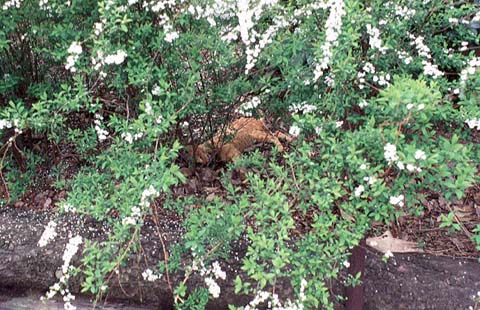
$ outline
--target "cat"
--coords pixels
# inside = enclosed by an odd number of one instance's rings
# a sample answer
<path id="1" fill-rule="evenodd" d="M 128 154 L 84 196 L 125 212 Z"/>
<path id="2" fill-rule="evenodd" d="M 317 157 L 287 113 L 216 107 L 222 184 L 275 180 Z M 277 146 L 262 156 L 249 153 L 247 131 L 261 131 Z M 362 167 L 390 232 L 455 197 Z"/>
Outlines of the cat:
<path id="1" fill-rule="evenodd" d="M 196 149 L 194 158 L 197 163 L 206 164 L 210 161 L 211 156 L 218 152 L 221 161 L 224 162 L 232 161 L 243 153 L 247 149 L 258 143 L 264 143 L 266 142 L 274 144 L 278 148 L 279 152 L 283 152 L 283 146 L 277 137 L 280 137 L 288 141 L 289 137 L 282 133 L 272 134 L 266 127 L 263 121 L 252 118 L 243 117 L 234 121 L 223 131 L 215 135 L 212 140 L 199 145 Z M 193 147 L 188 145 L 187 150 L 191 157 L 193 154 Z M 230 137 L 231 141 L 225 141 Z"/>

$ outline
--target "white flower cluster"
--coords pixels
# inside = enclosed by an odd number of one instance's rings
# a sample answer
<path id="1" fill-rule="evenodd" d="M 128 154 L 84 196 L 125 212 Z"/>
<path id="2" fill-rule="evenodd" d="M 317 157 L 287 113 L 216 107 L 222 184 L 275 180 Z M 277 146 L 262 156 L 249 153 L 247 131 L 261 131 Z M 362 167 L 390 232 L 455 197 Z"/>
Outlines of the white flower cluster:
<path id="1" fill-rule="evenodd" d="M 39 7 L 42 9 L 50 9 L 50 7 L 47 7 L 48 3 L 48 0 L 40 0 L 39 3 Z"/>
<path id="2" fill-rule="evenodd" d="M 382 45 L 382 41 L 380 37 L 380 30 L 377 28 L 369 24 L 366 25 L 367 31 L 369 35 L 369 42 L 370 46 L 372 49 L 376 49 L 383 54 L 385 54 L 388 49 L 388 48 Z"/>
<path id="3" fill-rule="evenodd" d="M 258 57 L 261 51 L 269 44 L 274 40 L 272 39 L 279 29 L 287 27 L 290 23 L 282 16 L 277 16 L 274 20 L 274 24 L 269 27 L 262 36 L 258 40 L 259 43 L 254 45 L 247 45 L 246 51 L 247 59 L 247 63 L 245 69 L 245 75 L 255 66 Z M 251 39 L 253 43 L 256 40 Z M 242 33 L 242 31 L 239 32 Z"/>
<path id="4" fill-rule="evenodd" d="M 405 169 L 410 172 L 418 172 L 418 173 L 422 172 L 422 168 L 416 165 L 411 163 L 407 163 L 406 166 L 402 161 L 398 161 L 396 164 L 399 170 L 403 170 Z M 414 158 L 417 160 L 426 160 L 427 158 L 425 152 L 421 150 L 417 150 L 414 155 Z"/>
<path id="5" fill-rule="evenodd" d="M 97 71 L 101 69 L 103 66 L 113 64 L 119 65 L 123 63 L 124 62 L 126 57 L 128 56 L 126 52 L 122 50 L 119 50 L 112 54 L 105 56 L 102 50 L 97 50 L 97 56 L 91 58 L 91 62 L 93 66 L 93 69 Z M 102 69 L 99 74 L 101 78 L 105 78 L 107 75 Z"/>
<path id="6" fill-rule="evenodd" d="M 61 206 L 64 211 L 68 213 L 76 213 L 76 209 L 73 205 L 66 203 Z"/>
<path id="7" fill-rule="evenodd" d="M 146 269 L 142 274 L 143 279 L 150 282 L 153 282 L 161 278 L 162 275 L 160 274 L 156 274 L 150 269 Z"/>
<path id="8" fill-rule="evenodd" d="M 53 298 L 59 291 L 63 296 L 64 306 L 64 310 L 73 310 L 78 309 L 72 303 L 73 300 L 75 300 L 75 296 L 71 294 L 71 293 L 68 288 L 64 289 L 62 289 L 60 283 L 55 283 L 54 285 L 50 287 L 48 292 L 46 294 L 44 298 L 43 296 L 40 298 L 43 302 L 46 298 L 47 300 Z"/>
<path id="9" fill-rule="evenodd" d="M 309 104 L 305 101 L 304 101 L 301 103 L 294 104 L 289 107 L 289 111 L 295 114 L 297 114 L 301 112 L 304 114 L 311 113 L 317 110 L 317 108 L 315 105 Z"/>
<path id="10" fill-rule="evenodd" d="M 361 184 L 355 188 L 354 193 L 355 197 L 359 197 L 363 194 L 366 189 L 364 185 Z M 364 182 L 367 182 L 367 185 L 370 186 L 374 184 L 377 180 L 378 179 L 374 176 L 365 176 L 363 179 Z M 359 168 L 361 170 L 365 170 L 368 168 L 367 164 L 361 164 Z"/>
<path id="11" fill-rule="evenodd" d="M 203 261 L 196 258 L 197 255 L 193 251 L 192 255 L 194 259 L 191 267 L 186 267 L 187 273 L 198 271 L 203 278 L 204 276 L 204 281 L 210 294 L 211 294 L 213 298 L 218 298 L 220 295 L 221 289 L 216 280 L 220 279 L 225 281 L 226 277 L 226 273 L 221 269 L 220 265 L 217 261 L 213 262 L 211 266 L 208 268 L 205 267 Z"/>
<path id="12" fill-rule="evenodd" d="M 251 117 L 252 115 L 252 110 L 254 110 L 261 102 L 260 98 L 258 96 L 254 96 L 248 101 L 243 103 L 237 110 L 237 112 L 247 117 Z"/>
<path id="13" fill-rule="evenodd" d="M 364 108 L 368 106 L 368 102 L 366 100 L 362 100 L 358 105 L 359 107 L 363 109 Z"/>
<path id="14" fill-rule="evenodd" d="M 106 19 L 104 18 L 99 22 L 94 23 L 94 34 L 98 37 L 102 33 L 104 29 L 104 25 L 106 24 Z"/>
<path id="15" fill-rule="evenodd" d="M 480 12 L 479 10 L 473 18 L 472 17 L 472 22 L 480 22 Z"/>
<path id="16" fill-rule="evenodd" d="M 465 122 L 468 126 L 471 129 L 475 129 L 475 128 L 480 131 L 480 118 L 475 118 L 477 119 L 470 119 L 465 121 Z"/>
<path id="17" fill-rule="evenodd" d="M 330 9 L 330 13 L 327 19 L 325 27 L 326 29 L 326 36 L 325 41 L 321 48 L 323 53 L 323 56 L 319 63 L 316 66 L 314 72 L 314 82 L 316 82 L 323 73 L 328 67 L 330 60 L 333 55 L 332 48 L 338 45 L 338 41 L 337 40 L 341 32 L 342 23 L 342 19 L 346 12 L 344 8 L 345 5 L 343 1 L 339 0 L 330 0 L 327 5 Z"/>
<path id="18" fill-rule="evenodd" d="M 131 210 L 131 215 L 126 217 L 122 219 L 122 225 L 126 226 L 131 225 L 133 226 L 136 225 L 139 220 L 142 216 L 141 210 L 138 206 L 134 206 Z"/>
<path id="19" fill-rule="evenodd" d="M 9 129 L 10 128 L 11 128 L 13 124 L 12 123 L 11 121 L 3 119 L 0 119 L 0 130 L 4 129 L 5 128 Z"/>
<path id="20" fill-rule="evenodd" d="M 267 305 L 268 309 L 283 310 L 303 310 L 304 308 L 303 304 L 306 299 L 305 290 L 307 283 L 306 279 L 302 279 L 300 286 L 299 296 L 297 300 L 293 302 L 288 299 L 283 306 L 277 294 L 273 294 L 269 292 L 263 291 L 257 291 L 257 292 L 253 300 L 249 304 L 244 307 L 244 310 L 256 310 L 258 305 L 262 304 L 268 300 Z"/>
<path id="21" fill-rule="evenodd" d="M 403 7 L 399 5 L 395 5 L 394 7 L 395 11 L 395 15 L 403 20 L 412 18 L 416 13 L 416 11 L 415 9 L 411 9 L 406 6 Z"/>
<path id="22" fill-rule="evenodd" d="M 63 254 L 63 260 L 64 262 L 62 266 L 62 271 L 65 275 L 67 273 L 70 265 L 71 260 L 78 250 L 79 247 L 82 242 L 82 237 L 78 235 L 70 239 Z"/>
<path id="23" fill-rule="evenodd" d="M 220 294 L 221 290 L 220 287 L 215 280 L 216 279 L 220 279 L 225 280 L 226 278 L 226 274 L 221 268 L 218 262 L 216 261 L 212 263 L 211 267 L 207 269 L 203 268 L 200 272 L 201 275 L 205 277 L 204 281 L 207 286 L 208 289 L 213 298 L 218 298 Z"/>
<path id="24" fill-rule="evenodd" d="M 165 31 L 165 36 L 164 40 L 169 43 L 171 43 L 176 39 L 179 37 L 179 33 L 177 31 L 173 30 L 173 26 L 168 24 L 163 27 L 164 33 Z"/>
<path id="25" fill-rule="evenodd" d="M 296 137 L 300 134 L 301 130 L 298 126 L 294 125 L 292 125 L 289 129 L 289 134 L 292 136 Z"/>
<path id="26" fill-rule="evenodd" d="M 389 200 L 390 204 L 395 205 L 401 207 L 405 206 L 404 205 L 404 195 L 401 194 L 397 196 L 391 196 Z"/>
<path id="27" fill-rule="evenodd" d="M 228 19 L 232 18 L 236 16 L 235 11 L 236 9 L 235 2 L 223 1 L 219 0 L 210 2 L 204 7 L 197 5 L 190 5 L 187 10 L 191 15 L 197 19 L 204 18 L 211 26 L 215 26 L 216 24 L 215 18 Z M 230 28 L 225 28 L 227 29 L 223 29 L 221 36 L 222 40 L 229 41 L 236 40 L 238 36 L 238 27 L 235 31 Z"/>
<path id="28" fill-rule="evenodd" d="M 161 89 L 159 85 L 157 84 L 155 84 L 152 89 L 152 95 L 157 96 L 160 94 Z"/>
<path id="29" fill-rule="evenodd" d="M 474 57 L 468 61 L 468 66 L 461 71 L 460 77 L 461 85 L 464 85 L 467 80 L 469 75 L 475 75 L 478 67 L 480 67 L 480 57 Z"/>
<path id="30" fill-rule="evenodd" d="M 65 66 L 65 69 L 70 71 L 73 73 L 77 72 L 76 71 L 75 64 L 79 57 L 82 52 L 82 48 L 80 44 L 75 41 L 71 43 L 71 44 L 67 51 L 70 54 L 67 58 L 67 62 Z"/>
<path id="31" fill-rule="evenodd" d="M 365 190 L 365 187 L 362 185 L 358 185 L 360 186 L 356 187 L 354 193 L 355 197 L 360 197 Z"/>
<path id="32" fill-rule="evenodd" d="M 125 225 L 136 225 L 141 219 L 143 215 L 142 214 L 142 209 L 140 208 L 148 208 L 152 199 L 152 197 L 154 198 L 158 196 L 159 194 L 151 184 L 148 189 L 146 189 L 142 192 L 141 199 L 139 205 L 140 206 L 136 206 L 132 207 L 130 215 L 122 219 L 122 224 Z"/>
<path id="33" fill-rule="evenodd" d="M 464 41 L 461 42 L 461 46 L 459 50 L 460 51 L 466 51 L 468 48 L 468 42 Z"/>
<path id="34" fill-rule="evenodd" d="M 19 8 L 22 2 L 21 0 L 9 0 L 5 2 L 2 7 L 3 10 L 7 10 L 12 7 Z"/>
<path id="35" fill-rule="evenodd" d="M 359 82 L 359 89 L 363 89 L 365 87 L 366 79 L 367 74 L 372 76 L 372 81 L 377 84 L 381 86 L 386 86 L 390 85 L 391 76 L 387 73 L 388 74 L 375 74 L 376 70 L 373 64 L 369 62 L 366 62 L 363 66 L 361 71 L 358 72 L 357 75 Z"/>
<path id="36" fill-rule="evenodd" d="M 94 127 L 97 134 L 98 139 L 100 142 L 105 141 L 109 134 L 109 132 L 101 127 L 103 119 L 103 116 L 97 113 L 96 115 L 95 113 L 95 119 L 94 121 L 95 127 Z"/>
<path id="37" fill-rule="evenodd" d="M 410 172 L 422 172 L 422 168 L 418 166 L 411 163 L 407 163 L 406 166 L 404 162 L 399 160 L 399 158 L 397 154 L 396 146 L 392 144 L 388 143 L 387 143 L 384 148 L 384 156 L 386 160 L 389 164 L 395 162 L 396 162 L 396 165 L 399 170 L 403 170 L 405 169 Z M 417 161 L 420 160 L 426 160 L 427 158 L 425 152 L 421 150 L 417 150 L 414 155 L 414 157 Z"/>
<path id="38" fill-rule="evenodd" d="M 63 273 L 58 282 L 51 286 L 49 290 L 44 297 L 42 295 L 41 300 L 53 298 L 58 292 L 63 296 L 64 306 L 64 310 L 75 310 L 76 308 L 71 302 L 75 300 L 75 296 L 71 294 L 68 288 L 61 288 L 67 286 L 67 283 L 70 276 L 68 272 L 70 268 L 70 264 L 71 260 L 78 250 L 79 247 L 82 242 L 82 237 L 78 235 L 70 239 L 63 254 L 63 258 L 62 273 Z"/>
<path id="39" fill-rule="evenodd" d="M 398 58 L 403 61 L 406 65 L 410 64 L 413 60 L 413 56 L 412 58 L 407 52 L 402 50 L 398 50 L 397 53 Z"/>
<path id="40" fill-rule="evenodd" d="M 159 193 L 151 184 L 148 189 L 144 190 L 142 193 L 141 199 L 140 206 L 145 207 L 149 207 L 150 203 L 151 200 L 159 195 Z"/>
<path id="41" fill-rule="evenodd" d="M 424 109 L 425 108 L 425 104 L 422 103 L 417 105 L 417 110 L 420 111 Z M 415 105 L 412 103 L 408 103 L 406 106 L 407 110 L 409 110 L 409 111 L 413 109 Z"/>
<path id="42" fill-rule="evenodd" d="M 126 52 L 122 50 L 117 50 L 116 53 L 108 55 L 104 58 L 104 63 L 107 64 L 114 64 L 119 65 L 124 62 L 125 58 L 127 57 L 127 53 Z"/>
<path id="43" fill-rule="evenodd" d="M 161 1 L 155 0 L 151 0 L 153 1 L 147 1 L 142 4 L 142 7 L 147 11 L 151 11 L 155 13 L 171 8 L 174 8 L 175 4 L 175 0 L 159 0 Z M 132 5 L 138 2 L 138 0 L 129 0 L 129 5 Z M 179 1 L 182 2 L 184 1 Z"/>
<path id="44" fill-rule="evenodd" d="M 150 11 L 154 13 L 165 12 L 168 10 L 177 10 L 176 5 L 176 0 L 164 0 L 160 1 L 156 0 L 147 1 L 142 4 L 142 8 L 146 11 Z M 165 35 L 164 40 L 169 43 L 171 43 L 179 37 L 179 33 L 175 30 L 174 30 L 173 26 L 170 22 L 170 17 L 165 13 L 161 13 L 163 14 L 158 15 L 158 21 L 159 19 L 158 25 L 163 27 L 163 31 Z M 138 3 L 138 0 L 129 0 L 129 4 L 130 6 Z M 185 1 L 180 1 L 178 2 L 182 3 Z"/>
<path id="45" fill-rule="evenodd" d="M 384 147 L 384 157 L 389 164 L 393 162 L 398 160 L 399 158 L 397 154 L 397 151 L 396 146 L 390 143 L 387 143 Z"/>
<path id="46" fill-rule="evenodd" d="M 425 44 L 423 40 L 424 40 L 423 36 L 416 37 L 412 34 L 408 34 L 409 38 L 413 40 L 409 45 L 415 45 L 419 56 L 426 58 L 426 59 L 422 61 L 424 72 L 425 75 L 429 75 L 435 79 L 439 77 L 445 74 L 437 68 L 439 67 L 431 62 L 432 57 L 430 53 L 430 48 Z"/>
<path id="47" fill-rule="evenodd" d="M 57 234 L 55 230 L 57 226 L 57 222 L 56 224 L 52 219 L 47 225 L 38 242 L 38 244 L 40 247 L 44 247 L 45 246 L 52 240 L 57 236 Z"/>
<path id="48" fill-rule="evenodd" d="M 143 137 L 143 134 L 144 133 L 140 132 L 133 134 L 129 132 L 126 132 L 121 134 L 121 138 L 122 138 L 127 142 L 130 144 L 134 143 L 133 142 L 138 140 Z"/>

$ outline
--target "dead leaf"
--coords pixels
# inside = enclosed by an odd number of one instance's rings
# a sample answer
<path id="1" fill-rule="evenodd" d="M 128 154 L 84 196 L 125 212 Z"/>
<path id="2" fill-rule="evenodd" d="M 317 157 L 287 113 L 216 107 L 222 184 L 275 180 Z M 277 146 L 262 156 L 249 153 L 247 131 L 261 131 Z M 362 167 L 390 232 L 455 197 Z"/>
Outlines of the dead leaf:
<path id="1" fill-rule="evenodd" d="M 340 208 L 339 207 L 341 217 L 344 219 L 352 222 L 356 222 L 355 218 L 352 216 L 348 214 Z"/>
<path id="2" fill-rule="evenodd" d="M 208 201 L 213 201 L 215 199 L 216 195 L 215 193 L 212 193 L 210 194 L 206 197 L 207 202 Z"/>
<path id="3" fill-rule="evenodd" d="M 469 205 L 463 205 L 461 206 L 454 206 L 454 212 L 459 221 L 464 222 L 468 222 L 475 221 L 476 219 L 476 211 L 474 207 Z"/>
<path id="4" fill-rule="evenodd" d="M 390 231 L 386 231 L 385 233 L 378 237 L 373 237 L 367 238 L 366 243 L 369 246 L 383 253 L 385 253 L 389 251 L 393 253 L 420 253 L 424 251 L 418 247 L 417 243 L 395 238 L 392 235 Z"/>

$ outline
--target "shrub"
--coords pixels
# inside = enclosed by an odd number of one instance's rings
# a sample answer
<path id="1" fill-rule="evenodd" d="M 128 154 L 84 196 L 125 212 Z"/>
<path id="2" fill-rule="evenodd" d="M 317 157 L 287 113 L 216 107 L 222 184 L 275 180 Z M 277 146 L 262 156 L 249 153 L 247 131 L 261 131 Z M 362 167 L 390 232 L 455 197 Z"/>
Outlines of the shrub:
<path id="1" fill-rule="evenodd" d="M 236 291 L 256 295 L 249 308 L 267 301 L 294 308 L 333 307 L 325 280 L 337 278 L 350 249 L 359 243 L 374 221 L 389 223 L 405 213 L 420 214 L 425 193 L 436 192 L 451 200 L 462 197 L 466 188 L 478 181 L 479 145 L 472 140 L 480 129 L 479 74 L 480 58 L 474 54 L 478 47 L 479 5 L 470 2 L 448 3 L 439 0 L 409 1 L 187 1 L 29 1 L 11 0 L 4 2 L 0 16 L 1 119 L 0 128 L 3 132 L 1 177 L 8 194 L 3 203 L 10 203 L 20 196 L 23 185 L 11 177 L 18 170 L 18 157 L 28 160 L 28 173 L 33 174 L 41 158 L 30 149 L 18 147 L 20 141 L 32 133 L 60 147 L 71 146 L 85 164 L 69 184 L 68 198 L 62 203 L 61 212 L 73 212 L 102 222 L 112 230 L 108 240 L 95 243 L 86 241 L 81 268 L 65 270 L 65 274 L 81 272 L 86 276 L 83 290 L 100 295 L 108 288 L 108 278 L 138 247 L 138 236 L 156 198 L 184 218 L 185 233 L 182 244 L 172 248 L 170 265 L 158 270 L 174 272 L 187 265 L 186 280 L 195 272 L 206 274 L 205 287 L 187 296 L 185 283 L 175 283 L 175 301 L 180 309 L 202 304 L 221 293 L 216 280 L 225 278 L 215 261 L 228 255 L 231 242 L 245 237 L 249 245 L 242 268 L 247 276 L 234 278 Z M 224 170 L 222 182 L 229 195 L 224 199 L 200 199 L 201 208 L 184 208 L 193 197 L 174 197 L 170 189 L 186 179 L 180 171 L 178 155 L 183 146 L 203 143 L 241 114 L 267 117 L 288 126 L 296 139 L 285 154 L 267 158 L 256 152 L 241 158 Z M 288 279 L 296 294 L 295 300 L 278 302 L 274 290 L 278 279 Z M 233 184 L 228 176 L 241 166 L 260 172 L 247 174 L 245 187 Z"/>

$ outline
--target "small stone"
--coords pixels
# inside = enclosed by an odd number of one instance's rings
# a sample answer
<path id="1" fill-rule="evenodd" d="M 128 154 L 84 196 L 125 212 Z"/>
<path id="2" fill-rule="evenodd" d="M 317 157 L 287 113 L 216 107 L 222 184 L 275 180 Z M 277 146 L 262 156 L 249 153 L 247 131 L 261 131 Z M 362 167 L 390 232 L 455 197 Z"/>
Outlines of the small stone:
<path id="1" fill-rule="evenodd" d="M 44 203 L 43 206 L 44 208 L 48 208 L 51 204 L 52 203 L 52 199 L 51 198 L 47 198 Z"/>
<path id="2" fill-rule="evenodd" d="M 19 208 L 23 207 L 24 205 L 25 207 L 25 203 L 22 201 L 18 201 L 14 203 L 14 207 Z"/>

